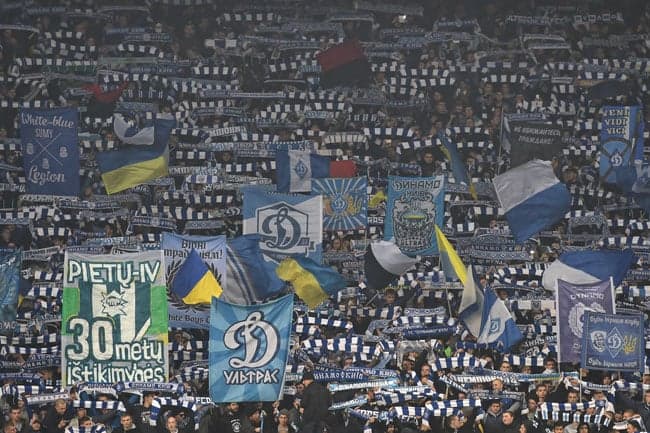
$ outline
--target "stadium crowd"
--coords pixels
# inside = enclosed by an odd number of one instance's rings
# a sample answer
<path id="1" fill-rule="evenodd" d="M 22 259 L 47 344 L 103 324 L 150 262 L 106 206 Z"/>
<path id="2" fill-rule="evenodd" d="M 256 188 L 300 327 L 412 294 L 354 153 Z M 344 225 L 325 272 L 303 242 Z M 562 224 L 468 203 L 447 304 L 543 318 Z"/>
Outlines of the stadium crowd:
<path id="1" fill-rule="evenodd" d="M 642 1 L 595 2 L 434 0 L 407 5 L 369 1 L 297 1 L 239 2 L 212 0 L 152 0 L 138 5 L 124 1 L 41 1 L 0 3 L 0 196 L 0 247 L 23 249 L 21 299 L 15 322 L 4 322 L 0 338 L 1 426 L 4 433 L 151 432 L 403 432 L 641 432 L 650 429 L 650 371 L 627 373 L 584 369 L 578 364 L 558 362 L 554 292 L 541 284 L 543 270 L 563 252 L 599 248 L 636 250 L 634 266 L 615 292 L 618 312 L 647 312 L 650 250 L 646 209 L 616 186 L 599 179 L 600 106 L 648 104 L 650 5 Z M 313 311 L 296 301 L 292 339 L 283 397 L 275 402 L 213 404 L 208 397 L 207 330 L 187 327 L 169 329 L 170 386 L 165 390 L 127 389 L 121 384 L 80 383 L 70 388 L 61 387 L 58 346 L 61 318 L 62 268 L 65 251 L 129 252 L 155 248 L 162 232 L 235 237 L 242 233 L 240 185 L 264 178 L 276 182 L 275 161 L 263 154 L 207 145 L 211 142 L 281 142 L 309 140 L 332 159 L 354 161 L 359 174 L 368 178 L 368 227 L 324 232 L 323 259 L 344 274 L 350 286 Z M 443 229 L 466 264 L 474 263 L 481 285 L 492 287 L 509 308 L 526 339 L 508 352 L 478 344 L 457 319 L 463 285 L 446 279 L 437 256 L 423 258 L 414 269 L 378 291 L 364 286 L 364 253 L 370 240 L 383 238 L 387 176 L 448 176 Z M 566 145 L 552 159 L 555 174 L 571 193 L 571 210 L 560 223 L 515 247 L 490 181 L 512 164 L 503 134 L 509 115 L 538 116 L 563 128 Z M 79 108 L 80 196 L 75 200 L 26 193 L 20 141 L 19 109 L 67 106 Z M 108 196 L 95 160 L 96 153 L 118 146 L 111 117 L 119 109 L 172 114 L 178 122 L 169 139 L 169 176 Z M 345 40 L 359 40 L 370 65 L 332 86 L 323 85 L 316 54 Z M 474 189 L 455 181 L 451 161 L 441 141 L 444 136 L 457 146 Z M 440 338 L 410 339 L 405 330 L 416 323 L 454 327 Z M 383 386 L 347 387 L 363 371 L 378 380 L 399 380 L 400 393 Z M 202 174 L 228 177 L 227 186 L 218 187 L 199 179 Z M 336 388 L 329 369 L 351 373 Z M 602 82 L 611 85 L 602 94 L 594 90 Z"/>

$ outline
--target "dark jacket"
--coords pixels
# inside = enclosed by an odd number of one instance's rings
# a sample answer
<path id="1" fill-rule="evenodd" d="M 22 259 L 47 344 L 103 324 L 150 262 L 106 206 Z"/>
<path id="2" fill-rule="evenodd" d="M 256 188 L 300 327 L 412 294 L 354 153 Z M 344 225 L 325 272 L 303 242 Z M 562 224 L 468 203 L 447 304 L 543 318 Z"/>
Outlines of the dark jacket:
<path id="1" fill-rule="evenodd" d="M 650 426 L 650 406 L 642 402 L 636 401 L 629 397 L 626 393 L 622 392 L 616 392 L 616 398 L 615 400 L 616 408 L 630 408 L 636 411 L 641 417 L 645 426 L 648 427 Z"/>
<path id="2" fill-rule="evenodd" d="M 248 429 L 252 428 L 248 420 L 245 415 L 240 412 L 235 413 L 227 412 L 221 419 L 219 423 L 220 427 L 216 431 L 227 433 L 245 433 Z"/>
<path id="3" fill-rule="evenodd" d="M 71 408 L 68 406 L 65 413 L 63 415 L 59 415 L 54 408 L 53 404 L 49 409 L 43 423 L 43 427 L 47 433 L 63 433 L 68 424 L 66 424 L 63 428 L 59 428 L 58 425 L 61 420 L 71 420 L 73 416 Z"/>
<path id="4" fill-rule="evenodd" d="M 498 415 L 495 415 L 488 411 L 487 411 L 482 421 L 484 433 L 502 433 L 504 429 L 504 425 L 502 421 L 502 412 L 499 412 Z"/>
<path id="5" fill-rule="evenodd" d="M 330 396 L 328 390 L 319 383 L 313 382 L 307 386 L 303 394 L 301 405 L 304 409 L 302 416 L 304 422 L 319 422 L 324 420 L 328 414 L 328 408 L 330 405 Z"/>

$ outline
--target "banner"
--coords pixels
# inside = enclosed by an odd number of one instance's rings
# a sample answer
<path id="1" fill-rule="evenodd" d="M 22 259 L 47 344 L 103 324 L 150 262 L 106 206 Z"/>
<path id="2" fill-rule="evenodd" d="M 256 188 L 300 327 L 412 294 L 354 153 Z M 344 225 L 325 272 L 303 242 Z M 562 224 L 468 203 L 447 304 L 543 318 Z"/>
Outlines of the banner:
<path id="1" fill-rule="evenodd" d="M 80 192 L 79 173 L 79 146 L 77 132 L 78 116 L 76 108 L 54 108 L 52 109 L 22 109 L 20 113 L 20 130 L 25 173 L 28 192 L 34 194 L 67 195 L 78 196 Z"/>
<path id="2" fill-rule="evenodd" d="M 584 327 L 582 339 L 581 360 L 581 368 L 600 370 L 613 370 L 633 372 L 644 372 L 645 347 L 644 332 L 644 315 L 615 315 L 586 311 L 584 317 Z"/>
<path id="3" fill-rule="evenodd" d="M 640 106 L 605 106 L 601 109 L 603 113 L 600 137 L 601 154 L 600 159 L 600 178 L 609 183 L 616 183 L 616 168 L 630 166 L 633 160 L 643 160 L 643 143 L 644 121 Z"/>
<path id="4" fill-rule="evenodd" d="M 259 233 L 260 237 L 260 248 L 263 253 L 278 261 L 295 254 L 302 254 L 320 264 L 322 257 L 322 228 L 323 214 L 322 195 L 310 196 L 286 194 L 273 192 L 263 187 L 252 186 L 243 188 L 243 234 Z"/>
<path id="5" fill-rule="evenodd" d="M 12 252 L 2 252 L 2 261 L 0 264 L 0 322 L 15 322 L 16 318 L 16 313 L 19 295 L 21 260 L 22 254 L 20 249 Z"/>
<path id="6" fill-rule="evenodd" d="M 323 197 L 323 227 L 324 231 L 351 230 L 367 228 L 367 178 L 363 177 L 358 177 L 354 178 L 328 178 L 312 179 L 311 186 L 313 194 L 321 194 Z"/>
<path id="7" fill-rule="evenodd" d="M 352 252 L 327 251 L 329 252 L 324 252 L 322 256 L 323 264 L 331 267 L 335 267 L 338 273 L 347 281 L 352 284 L 363 280 L 365 259 L 363 255 L 358 255 Z"/>
<path id="8" fill-rule="evenodd" d="M 164 260 L 166 280 L 170 286 L 178 270 L 184 262 L 187 256 L 192 249 L 196 250 L 201 258 L 223 288 L 226 284 L 226 236 L 203 236 L 181 235 L 173 233 L 165 232 L 162 234 L 161 247 L 164 253 Z M 188 305 L 168 291 L 169 301 L 169 323 L 170 327 L 209 329 L 209 308 L 197 305 Z"/>
<path id="9" fill-rule="evenodd" d="M 562 136 L 562 127 L 557 125 L 553 125 L 536 122 L 531 122 L 507 121 L 507 115 L 504 119 L 504 135 L 505 147 L 510 146 L 510 156 L 511 162 L 510 167 L 513 168 L 533 159 L 551 160 L 561 152 L 563 147 Z"/>
<path id="10" fill-rule="evenodd" d="M 113 255 L 89 255 L 66 253 L 64 268 L 64 281 L 61 335 L 62 383 L 66 386 L 82 381 L 89 382 L 115 383 L 120 381 L 155 382 L 166 382 L 168 375 L 168 311 L 162 251 L 145 251 L 131 254 Z"/>
<path id="11" fill-rule="evenodd" d="M 293 295 L 289 294 L 266 304 L 262 304 L 246 306 L 227 303 L 216 298 L 212 299 L 210 325 L 209 362 L 210 366 L 209 383 L 210 397 L 216 403 L 257 401 L 275 401 L 280 399 L 289 350 L 293 304 Z"/>
<path id="12" fill-rule="evenodd" d="M 409 177 L 389 176 L 388 191 L 384 229 L 384 239 L 394 241 L 403 253 L 411 255 L 432 255 L 438 253 L 435 231 L 435 225 L 443 226 L 444 210 L 444 192 L 445 182 L 443 176 L 415 178 Z"/>
<path id="13" fill-rule="evenodd" d="M 583 349 L 582 341 L 583 333 L 584 314 L 588 311 L 611 314 L 615 313 L 614 297 L 612 284 L 610 280 L 589 284 L 574 284 L 558 279 L 558 288 L 556 292 L 556 305 L 558 329 L 558 362 L 580 362 L 580 354 Z"/>

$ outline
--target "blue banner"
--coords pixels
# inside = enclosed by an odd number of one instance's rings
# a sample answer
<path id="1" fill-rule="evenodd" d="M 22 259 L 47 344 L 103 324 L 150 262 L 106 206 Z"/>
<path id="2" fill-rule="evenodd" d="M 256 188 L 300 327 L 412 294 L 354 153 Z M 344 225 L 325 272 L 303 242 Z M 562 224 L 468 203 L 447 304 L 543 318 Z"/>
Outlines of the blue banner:
<path id="1" fill-rule="evenodd" d="M 260 234 L 260 248 L 264 254 L 278 261 L 296 254 L 303 255 L 320 264 L 322 260 L 322 235 L 323 208 L 321 195 L 311 196 L 291 194 L 276 193 L 263 186 L 251 186 L 242 189 L 243 193 L 243 234 Z"/>
<path id="2" fill-rule="evenodd" d="M 164 252 L 164 261 L 166 272 L 166 280 L 170 287 L 176 273 L 183 263 L 191 250 L 195 249 L 222 287 L 226 287 L 226 237 L 222 235 L 218 236 L 203 236 L 181 235 L 168 232 L 162 233 L 161 247 Z M 200 305 L 187 305 L 177 297 L 173 297 L 168 289 L 169 303 L 169 326 L 180 328 L 194 328 L 209 329 L 209 307 Z"/>
<path id="3" fill-rule="evenodd" d="M 600 137 L 601 154 L 600 159 L 600 178 L 609 183 L 616 183 L 616 169 L 624 167 L 629 167 L 634 160 L 642 160 L 644 143 L 643 139 L 644 123 L 642 111 L 640 106 L 604 106 L 602 109 L 603 113 Z"/>
<path id="4" fill-rule="evenodd" d="M 584 327 L 582 339 L 581 360 L 581 367 L 589 369 L 602 370 L 613 370 L 633 372 L 644 372 L 645 345 L 644 334 L 644 315 L 619 315 L 599 313 L 587 311 L 584 316 Z"/>
<path id="5" fill-rule="evenodd" d="M 444 193 L 445 181 L 443 176 L 429 177 L 409 177 L 389 176 L 387 205 L 384 226 L 384 240 L 393 240 L 403 253 L 410 255 L 433 255 L 438 253 L 438 249 L 435 232 L 435 225 L 442 226 L 444 217 Z"/>
<path id="6" fill-rule="evenodd" d="M 78 115 L 76 108 L 55 108 L 51 109 L 22 109 L 20 113 L 20 131 L 27 189 L 30 194 L 42 194 L 71 196 L 78 196 L 80 192 L 79 171 L 79 147 L 77 131 Z"/>
<path id="7" fill-rule="evenodd" d="M 293 311 L 293 295 L 289 294 L 266 304 L 244 306 L 227 303 L 213 297 L 211 308 L 209 354 L 209 387 L 211 399 L 216 403 L 259 401 L 275 401 L 280 399 L 289 350 L 292 315 L 287 313 Z"/>
<path id="8" fill-rule="evenodd" d="M 19 292 L 21 260 L 22 254 L 21 250 L 16 250 L 15 252 L 3 253 L 2 258 L 2 262 L 0 262 L 0 323 L 5 322 L 15 322 L 16 318 L 16 314 Z"/>
<path id="9" fill-rule="evenodd" d="M 556 295 L 558 336 L 558 345 L 559 349 L 558 362 L 579 362 L 581 351 L 583 347 L 584 313 L 590 311 L 612 314 L 614 313 L 614 301 L 613 288 L 610 280 L 587 284 L 573 284 L 558 278 Z"/>
<path id="10" fill-rule="evenodd" d="M 312 194 L 323 194 L 323 230 L 328 231 L 349 230 L 362 229 L 367 227 L 367 178 L 363 177 L 355 178 L 330 178 L 312 179 Z"/>

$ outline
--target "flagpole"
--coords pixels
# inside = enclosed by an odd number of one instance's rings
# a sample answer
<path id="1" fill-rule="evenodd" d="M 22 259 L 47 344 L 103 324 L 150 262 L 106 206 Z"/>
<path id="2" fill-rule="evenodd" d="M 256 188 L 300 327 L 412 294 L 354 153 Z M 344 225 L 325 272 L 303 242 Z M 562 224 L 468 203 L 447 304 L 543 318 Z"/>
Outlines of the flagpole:
<path id="1" fill-rule="evenodd" d="M 499 175 L 500 174 L 501 160 L 503 144 L 503 136 L 504 114 L 503 107 L 502 105 L 501 112 L 500 127 L 499 148 L 498 156 L 497 161 L 497 173 L 495 174 Z"/>

